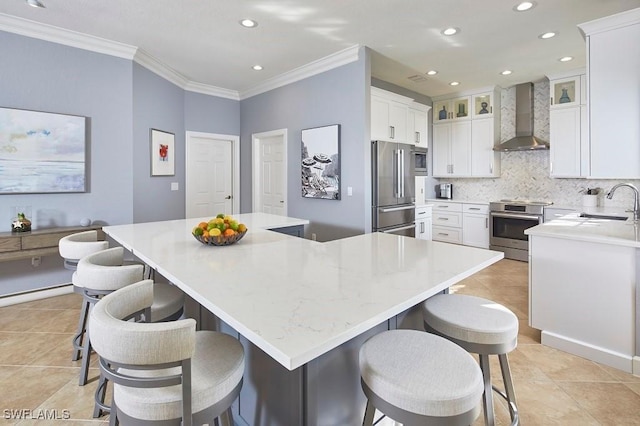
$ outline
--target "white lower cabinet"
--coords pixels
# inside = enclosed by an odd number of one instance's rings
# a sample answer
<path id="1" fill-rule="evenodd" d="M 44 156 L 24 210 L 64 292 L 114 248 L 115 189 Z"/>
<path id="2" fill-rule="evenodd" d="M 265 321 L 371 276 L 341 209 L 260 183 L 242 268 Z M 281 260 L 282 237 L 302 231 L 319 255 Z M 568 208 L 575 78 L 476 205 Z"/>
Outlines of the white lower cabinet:
<path id="1" fill-rule="evenodd" d="M 463 244 L 466 245 L 489 249 L 489 218 L 488 205 L 480 204 L 465 204 L 463 206 Z"/>
<path id="2" fill-rule="evenodd" d="M 489 204 L 451 202 L 447 201 L 442 202 L 438 201 L 433 204 L 433 220 L 432 239 L 438 241 L 461 244 L 483 248 L 489 248 Z"/>
<path id="3" fill-rule="evenodd" d="M 433 206 L 433 218 L 432 239 L 438 241 L 460 244 L 462 244 L 462 204 L 451 202 L 436 202 Z"/>
<path id="4" fill-rule="evenodd" d="M 415 238 L 419 239 L 428 240 L 432 240 L 432 205 L 424 205 L 422 206 L 416 207 L 415 214 Z"/>

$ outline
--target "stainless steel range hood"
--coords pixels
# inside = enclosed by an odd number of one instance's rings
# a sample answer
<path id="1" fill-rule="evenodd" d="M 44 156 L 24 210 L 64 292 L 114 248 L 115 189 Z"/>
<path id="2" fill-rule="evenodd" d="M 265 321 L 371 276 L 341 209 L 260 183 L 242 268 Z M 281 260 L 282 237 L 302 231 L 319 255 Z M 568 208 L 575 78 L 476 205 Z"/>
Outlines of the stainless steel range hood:
<path id="1" fill-rule="evenodd" d="M 516 86 L 516 136 L 499 145 L 494 147 L 494 151 L 517 151 L 540 150 L 545 150 L 549 149 L 549 143 L 533 136 L 533 83 L 523 83 Z"/>

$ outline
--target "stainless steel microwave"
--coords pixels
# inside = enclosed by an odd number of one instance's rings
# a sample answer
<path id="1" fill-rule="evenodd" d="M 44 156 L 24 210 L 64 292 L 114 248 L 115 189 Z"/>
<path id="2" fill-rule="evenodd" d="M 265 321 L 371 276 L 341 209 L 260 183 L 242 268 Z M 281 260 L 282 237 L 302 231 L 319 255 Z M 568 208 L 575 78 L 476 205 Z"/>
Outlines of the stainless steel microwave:
<path id="1" fill-rule="evenodd" d="M 428 169 L 427 164 L 427 149 L 423 148 L 414 147 L 411 152 L 415 176 L 427 176 Z"/>

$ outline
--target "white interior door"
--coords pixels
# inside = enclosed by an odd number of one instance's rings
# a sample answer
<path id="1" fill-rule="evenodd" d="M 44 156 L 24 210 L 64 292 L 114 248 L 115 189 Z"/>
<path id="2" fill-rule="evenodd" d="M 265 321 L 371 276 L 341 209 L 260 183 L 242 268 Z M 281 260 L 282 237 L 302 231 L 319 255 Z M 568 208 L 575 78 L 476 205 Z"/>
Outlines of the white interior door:
<path id="1" fill-rule="evenodd" d="M 203 217 L 212 217 L 219 213 L 232 214 L 238 211 L 237 185 L 238 181 L 236 161 L 238 156 L 235 152 L 238 148 L 239 137 L 191 132 L 187 132 L 186 163 L 186 218 Z"/>
<path id="2" fill-rule="evenodd" d="M 253 174 L 254 178 L 253 191 L 253 211 L 281 215 L 287 215 L 287 157 L 286 153 L 287 141 L 287 133 L 285 129 L 253 135 L 254 154 L 254 165 Z"/>

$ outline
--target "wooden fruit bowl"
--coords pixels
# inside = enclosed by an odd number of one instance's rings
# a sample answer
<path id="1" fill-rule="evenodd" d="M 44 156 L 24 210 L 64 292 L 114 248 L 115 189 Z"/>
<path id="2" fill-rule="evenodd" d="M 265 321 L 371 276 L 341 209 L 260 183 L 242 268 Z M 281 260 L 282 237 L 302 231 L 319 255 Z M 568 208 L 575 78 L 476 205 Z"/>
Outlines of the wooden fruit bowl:
<path id="1" fill-rule="evenodd" d="M 203 244 L 207 245 L 220 246 L 225 246 L 229 245 L 234 244 L 244 237 L 247 231 L 241 233 L 238 232 L 231 236 L 227 237 L 222 236 L 214 237 L 208 237 L 208 240 L 205 240 L 203 236 L 199 236 L 192 234 L 194 238 Z"/>

